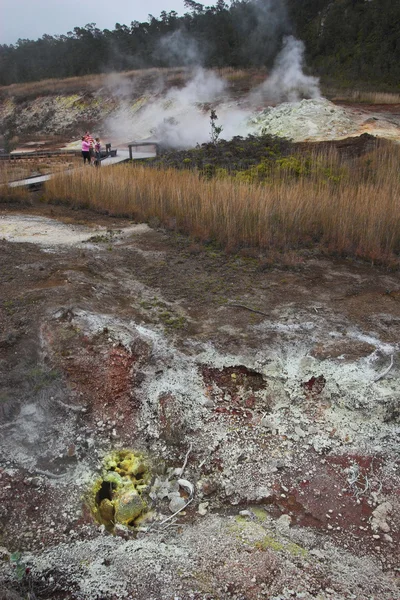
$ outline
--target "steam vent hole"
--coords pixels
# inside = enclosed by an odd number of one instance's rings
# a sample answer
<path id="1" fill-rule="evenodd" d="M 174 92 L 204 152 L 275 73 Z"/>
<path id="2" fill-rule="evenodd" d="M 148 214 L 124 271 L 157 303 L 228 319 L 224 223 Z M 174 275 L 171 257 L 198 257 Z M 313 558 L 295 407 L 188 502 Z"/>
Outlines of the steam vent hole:
<path id="1" fill-rule="evenodd" d="M 112 453 L 105 458 L 103 464 L 102 476 L 96 481 L 91 491 L 89 503 L 94 519 L 106 527 L 108 531 L 112 532 L 116 524 L 120 524 L 133 528 L 137 527 L 146 517 L 148 510 L 148 505 L 143 493 L 148 489 L 151 478 L 149 466 L 144 456 L 131 450 L 120 450 Z"/>

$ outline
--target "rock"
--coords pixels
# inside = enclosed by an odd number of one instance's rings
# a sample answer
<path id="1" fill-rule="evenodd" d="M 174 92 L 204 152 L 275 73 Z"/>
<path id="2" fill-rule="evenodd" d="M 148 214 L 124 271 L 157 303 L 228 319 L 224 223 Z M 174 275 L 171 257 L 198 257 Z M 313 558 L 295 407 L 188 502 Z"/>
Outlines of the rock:
<path id="1" fill-rule="evenodd" d="M 204 496 L 208 496 L 216 492 L 218 488 L 217 483 L 211 480 L 200 480 L 197 484 L 198 489 Z"/>
<path id="2" fill-rule="evenodd" d="M 278 519 L 276 523 L 277 528 L 282 532 L 288 531 L 289 528 L 292 520 L 290 516 L 291 515 L 283 514 Z"/>
<path id="3" fill-rule="evenodd" d="M 266 429 L 272 431 L 275 429 L 275 425 L 273 421 L 272 420 L 267 418 L 268 417 L 263 417 L 260 422 L 260 426 L 261 426 Z"/>
<path id="4" fill-rule="evenodd" d="M 207 514 L 208 510 L 209 503 L 207 502 L 203 502 L 205 503 L 200 503 L 198 507 L 198 512 L 201 516 L 205 516 Z"/>
<path id="5" fill-rule="evenodd" d="M 130 525 L 140 514 L 146 510 L 146 504 L 140 495 L 135 490 L 131 490 L 121 495 L 121 496 L 116 503 L 115 512 L 115 520 L 120 523 L 126 525 Z"/>
<path id="6" fill-rule="evenodd" d="M 332 440 L 328 439 L 325 439 L 319 436 L 312 440 L 312 445 L 315 451 L 320 454 L 326 453 L 332 449 L 333 444 Z"/>
<path id="7" fill-rule="evenodd" d="M 186 427 L 186 423 L 182 407 L 182 401 L 171 393 L 164 393 L 159 396 L 158 401 L 158 407 L 160 435 L 167 443 L 174 445 L 179 445 L 182 441 L 185 435 Z"/>
<path id="8" fill-rule="evenodd" d="M 300 427 L 299 426 L 295 426 L 295 431 L 296 435 L 302 438 L 306 436 L 306 432 Z"/>
<path id="9" fill-rule="evenodd" d="M 99 506 L 99 510 L 100 516 L 102 520 L 108 523 L 113 521 L 114 519 L 114 507 L 110 500 L 106 498 L 102 500 Z"/>
<path id="10" fill-rule="evenodd" d="M 273 492 L 267 487 L 266 486 L 262 486 L 256 490 L 255 497 L 256 501 L 259 502 L 266 500 L 270 500 L 273 496 Z"/>
<path id="11" fill-rule="evenodd" d="M 189 495 L 190 497 L 193 496 L 194 492 L 194 487 L 192 483 L 185 479 L 179 479 L 178 482 L 179 486 L 185 490 Z"/>
<path id="12" fill-rule="evenodd" d="M 235 486 L 229 481 L 227 482 L 226 483 L 224 489 L 226 496 L 228 497 L 234 494 L 236 490 Z"/>
<path id="13" fill-rule="evenodd" d="M 173 513 L 174 513 L 181 510 L 185 507 L 186 503 L 186 500 L 179 495 L 179 493 L 175 492 L 170 494 L 169 495 L 170 502 L 169 505 L 169 510 Z"/>
<path id="14" fill-rule="evenodd" d="M 393 510 L 392 504 L 387 501 L 381 504 L 372 512 L 371 527 L 374 532 L 378 532 L 380 530 L 386 533 L 390 533 L 390 528 L 386 520 L 388 516 Z"/>

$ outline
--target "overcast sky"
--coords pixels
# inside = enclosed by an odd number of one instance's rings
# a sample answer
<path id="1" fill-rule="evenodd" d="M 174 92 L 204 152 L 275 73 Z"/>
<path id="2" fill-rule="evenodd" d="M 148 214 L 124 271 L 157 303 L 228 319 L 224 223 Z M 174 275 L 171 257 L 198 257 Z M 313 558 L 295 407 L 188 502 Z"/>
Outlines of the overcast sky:
<path id="1" fill-rule="evenodd" d="M 149 13 L 158 18 L 162 10 L 169 12 L 174 9 L 180 16 L 188 10 L 184 8 L 184 0 L 0 0 L 0 44 L 13 44 L 20 38 L 36 39 L 45 34 L 65 34 L 76 26 L 83 26 L 94 21 L 100 29 L 113 29 L 116 22 L 128 25 L 134 20 L 146 21 Z M 213 5 L 213 1 L 206 3 Z"/>

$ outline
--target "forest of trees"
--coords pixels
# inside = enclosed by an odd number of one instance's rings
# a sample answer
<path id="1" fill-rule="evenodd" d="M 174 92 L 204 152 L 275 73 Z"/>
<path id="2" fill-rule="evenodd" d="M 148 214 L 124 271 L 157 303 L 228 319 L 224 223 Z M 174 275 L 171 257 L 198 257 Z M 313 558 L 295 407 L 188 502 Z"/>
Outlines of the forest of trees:
<path id="1" fill-rule="evenodd" d="M 391 0 L 231 0 L 229 4 L 220 0 L 210 7 L 191 0 L 185 0 L 186 14 L 179 17 L 175 11 L 163 11 L 158 18 L 150 15 L 147 22 L 132 21 L 130 25 L 116 24 L 113 30 L 100 30 L 92 23 L 59 36 L 44 35 L 38 40 L 21 39 L 14 45 L 0 45 L 0 85 L 39 80 L 46 78 L 62 78 L 94 73 L 150 67 L 180 66 L 200 63 L 207 67 L 248 67 L 271 66 L 285 35 L 292 33 L 305 42 L 307 63 L 314 73 L 328 79 L 344 82 L 368 82 L 400 89 L 400 2 Z"/>

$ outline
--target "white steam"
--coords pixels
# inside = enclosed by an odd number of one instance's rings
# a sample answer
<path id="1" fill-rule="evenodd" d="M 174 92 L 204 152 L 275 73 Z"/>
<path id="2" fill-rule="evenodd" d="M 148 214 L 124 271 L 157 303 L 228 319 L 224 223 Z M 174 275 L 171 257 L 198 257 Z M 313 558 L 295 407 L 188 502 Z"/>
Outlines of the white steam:
<path id="1" fill-rule="evenodd" d="M 258 104 L 261 102 L 276 103 L 283 102 L 297 102 L 303 99 L 316 99 L 321 97 L 318 78 L 311 76 L 305 74 L 303 70 L 305 48 L 303 42 L 291 36 L 284 38 L 283 48 L 277 57 L 272 71 L 269 77 L 252 93 L 251 97 L 252 103 Z"/>
<path id="2" fill-rule="evenodd" d="M 284 102 L 297 102 L 303 99 L 317 99 L 321 97 L 318 78 L 304 74 L 304 44 L 292 36 L 284 37 L 282 48 L 276 58 L 272 71 L 265 81 L 248 95 L 240 104 L 230 96 L 227 82 L 215 73 L 198 66 L 202 59 L 198 43 L 183 31 L 177 31 L 162 38 L 155 52 L 167 66 L 182 65 L 193 69 L 193 74 L 184 87 L 169 87 L 162 77 L 162 71 L 153 70 L 152 86 L 145 85 L 138 80 L 129 81 L 122 75 L 111 75 L 108 84 L 117 100 L 118 107 L 105 122 L 106 133 L 117 143 L 154 139 L 166 146 L 180 149 L 211 141 L 210 109 L 215 109 L 218 116 L 217 126 L 222 127 L 221 139 L 230 139 L 236 135 L 247 135 L 256 131 L 254 117 L 257 110 L 268 105 Z M 258 50 L 265 48 L 265 37 L 269 40 L 267 45 L 270 53 L 275 52 L 283 27 L 288 22 L 284 3 L 274 3 L 269 0 L 251 0 L 257 22 Z M 252 43 L 256 40 L 252 35 Z"/>
<path id="3" fill-rule="evenodd" d="M 197 66 L 202 64 L 204 56 L 197 40 L 190 37 L 188 33 L 182 30 L 177 30 L 162 37 L 158 44 L 153 56 L 169 67 L 178 66 Z"/>
<path id="4" fill-rule="evenodd" d="M 124 142 L 143 140 L 147 138 L 155 138 L 167 146 L 178 148 L 194 147 L 198 143 L 203 143 L 210 140 L 210 107 L 217 107 L 218 125 L 223 127 L 222 138 L 229 139 L 235 135 L 247 135 L 249 128 L 247 122 L 251 114 L 250 110 L 242 110 L 233 101 L 229 100 L 226 81 L 213 72 L 199 68 L 194 71 L 193 76 L 183 88 L 173 87 L 164 94 L 156 94 L 151 98 L 142 98 L 133 105 L 125 100 L 121 100 L 120 108 L 107 119 L 105 126 L 113 137 Z"/>

